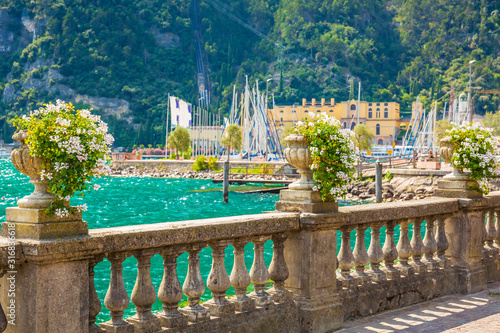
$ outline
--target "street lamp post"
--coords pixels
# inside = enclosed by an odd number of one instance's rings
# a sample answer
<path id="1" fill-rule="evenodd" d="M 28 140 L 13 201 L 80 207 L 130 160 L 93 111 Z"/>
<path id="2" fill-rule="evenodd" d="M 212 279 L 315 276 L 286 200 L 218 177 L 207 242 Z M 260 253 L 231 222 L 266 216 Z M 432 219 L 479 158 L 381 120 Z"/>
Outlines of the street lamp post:
<path id="1" fill-rule="evenodd" d="M 471 91 L 471 83 L 472 69 L 471 71 L 472 65 L 475 61 L 476 63 L 476 60 L 473 60 L 469 61 L 469 80 L 468 99 L 469 117 L 469 122 L 472 122 L 472 118 L 473 112 L 472 108 Z"/>

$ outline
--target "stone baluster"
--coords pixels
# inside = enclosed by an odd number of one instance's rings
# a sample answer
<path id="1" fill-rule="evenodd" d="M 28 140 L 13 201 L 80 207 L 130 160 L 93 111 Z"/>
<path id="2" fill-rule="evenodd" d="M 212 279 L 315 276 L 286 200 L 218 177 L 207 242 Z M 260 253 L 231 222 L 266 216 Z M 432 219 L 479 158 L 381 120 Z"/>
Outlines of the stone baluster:
<path id="1" fill-rule="evenodd" d="M 446 216 L 438 216 L 436 221 L 436 233 L 435 238 L 437 245 L 437 257 L 439 260 L 440 267 L 445 268 L 446 264 L 448 260 L 445 256 L 445 253 L 449 245 L 445 231 L 445 222 Z"/>
<path id="2" fill-rule="evenodd" d="M 94 268 L 97 264 L 103 260 L 103 256 L 99 255 L 89 260 L 89 332 L 92 333 L 99 332 L 103 331 L 95 324 L 97 315 L 101 312 L 101 303 L 98 296 L 95 288 L 94 277 L 95 273 Z"/>
<path id="3" fill-rule="evenodd" d="M 134 255 L 137 260 L 137 277 L 131 296 L 131 301 L 136 307 L 136 314 L 127 320 L 132 323 L 137 331 L 147 333 L 157 332 L 157 331 L 161 330 L 161 323 L 160 319 L 151 313 L 153 303 L 156 301 L 157 295 L 151 280 L 150 269 L 151 264 L 150 260 L 155 253 L 153 249 L 136 251 Z"/>
<path id="4" fill-rule="evenodd" d="M 411 242 L 412 252 L 413 265 L 416 273 L 422 273 L 424 270 L 424 265 L 421 260 L 422 256 L 424 252 L 424 246 L 421 235 L 421 223 L 423 222 L 423 218 L 414 218 L 413 221 L 413 234 Z"/>
<path id="5" fill-rule="evenodd" d="M 180 247 L 169 247 L 161 252 L 161 254 L 164 260 L 164 275 L 158 291 L 158 297 L 162 303 L 163 307 L 163 312 L 160 316 L 162 326 L 168 328 L 173 328 L 185 326 L 187 324 L 186 317 L 181 314 L 178 310 L 178 303 L 182 300 L 183 294 L 177 274 L 177 258 L 184 253 L 184 249 Z"/>
<path id="6" fill-rule="evenodd" d="M 236 310 L 241 312 L 250 311 L 255 309 L 255 301 L 246 295 L 247 287 L 251 284 L 251 279 L 245 264 L 244 253 L 244 246 L 248 243 L 247 239 L 240 238 L 235 240 L 233 243 L 234 251 L 233 250 L 234 258 L 234 262 L 232 271 L 230 277 L 231 286 L 235 289 L 236 298 L 233 302 Z"/>
<path id="7" fill-rule="evenodd" d="M 394 266 L 394 262 L 398 257 L 398 252 L 395 244 L 394 237 L 396 222 L 392 221 L 386 222 L 386 233 L 385 242 L 382 250 L 384 255 L 385 271 L 388 279 L 396 279 L 400 277 L 400 273 Z"/>
<path id="8" fill-rule="evenodd" d="M 341 241 L 341 245 L 339 253 L 337 257 L 338 265 L 341 270 L 341 274 L 344 287 L 349 287 L 346 281 L 351 280 L 354 278 L 350 275 L 350 271 L 354 264 L 354 257 L 351 248 L 350 241 L 351 237 L 350 233 L 353 228 L 347 227 L 341 227 L 340 230 L 342 233 Z"/>
<path id="9" fill-rule="evenodd" d="M 286 262 L 284 258 L 284 242 L 288 235 L 285 233 L 278 234 L 274 234 L 272 237 L 273 243 L 273 257 L 269 269 L 269 275 L 271 280 L 274 281 L 273 289 L 272 293 L 275 301 L 279 303 L 286 301 L 290 301 L 292 298 L 292 293 L 284 288 L 285 281 L 289 275 L 289 271 Z"/>
<path id="10" fill-rule="evenodd" d="M 353 252 L 354 258 L 354 262 L 356 269 L 356 274 L 360 283 L 362 283 L 367 280 L 368 275 L 365 272 L 365 266 L 369 263 L 369 259 L 365 243 L 365 232 L 367 228 L 366 225 L 359 225 L 356 229 L 356 240 L 355 247 Z"/>
<path id="11" fill-rule="evenodd" d="M 368 255 L 371 269 L 369 273 L 375 280 L 385 279 L 385 274 L 380 268 L 380 264 L 384 258 L 384 254 L 381 247 L 380 242 L 380 232 L 381 224 L 376 223 L 371 226 L 371 238 L 370 245 L 368 251 Z"/>
<path id="12" fill-rule="evenodd" d="M 229 240 L 218 241 L 210 242 L 209 245 L 212 249 L 212 263 L 211 270 L 208 277 L 207 284 L 208 289 L 211 291 L 213 298 L 204 304 L 209 308 L 211 315 L 220 317 L 221 316 L 233 314 L 235 310 L 235 305 L 226 299 L 226 293 L 230 286 L 230 279 L 226 271 L 224 260 L 225 252 L 225 248 L 232 242 Z"/>
<path id="13" fill-rule="evenodd" d="M 496 236 L 495 219 L 495 212 L 492 208 L 488 213 L 488 217 L 486 227 L 486 246 L 489 250 L 493 250 L 495 249 L 494 244 L 495 239 L 497 235 Z"/>
<path id="14" fill-rule="evenodd" d="M 495 227 L 496 231 L 495 246 L 500 249 L 500 210 L 497 209 L 496 212 Z"/>
<path id="15" fill-rule="evenodd" d="M 408 220 L 404 220 L 400 222 L 400 235 L 398 243 L 396 248 L 398 252 L 399 260 L 398 268 L 404 276 L 410 276 L 414 274 L 414 270 L 412 266 L 408 262 L 412 254 L 412 249 L 409 238 L 408 234 L 410 221 Z"/>
<path id="16" fill-rule="evenodd" d="M 434 271 L 438 268 L 438 264 L 434 259 L 434 255 L 437 250 L 437 244 L 435 240 L 434 229 L 435 217 L 431 216 L 426 219 L 427 222 L 425 235 L 423 240 L 425 257 L 425 261 L 430 271 Z"/>
<path id="17" fill-rule="evenodd" d="M 201 296 L 204 294 L 205 288 L 200 270 L 200 263 L 199 252 L 207 245 L 204 243 L 199 243 L 191 245 L 186 249 L 189 254 L 188 260 L 189 260 L 187 275 L 183 285 L 184 295 L 188 296 L 189 307 L 182 308 L 181 312 L 186 315 L 187 319 L 191 322 L 196 322 L 210 319 L 210 314 L 208 309 L 199 304 Z"/>
<path id="18" fill-rule="evenodd" d="M 265 264 L 263 253 L 263 244 L 267 241 L 267 236 L 258 236 L 251 239 L 254 244 L 254 258 L 252 266 L 250 272 L 251 281 L 254 285 L 255 291 L 250 294 L 250 297 L 254 298 L 257 306 L 265 307 L 269 306 L 273 304 L 273 298 L 270 294 L 265 291 L 265 285 L 269 279 L 269 274 Z"/>
<path id="19" fill-rule="evenodd" d="M 110 332 L 125 333 L 134 332 L 134 326 L 123 319 L 124 311 L 129 306 L 129 297 L 125 288 L 123 278 L 123 270 L 122 263 L 128 255 L 121 253 L 112 253 L 106 257 L 111 263 L 111 274 L 109 287 L 105 297 L 104 303 L 106 307 L 110 312 L 111 320 L 99 326 Z"/>

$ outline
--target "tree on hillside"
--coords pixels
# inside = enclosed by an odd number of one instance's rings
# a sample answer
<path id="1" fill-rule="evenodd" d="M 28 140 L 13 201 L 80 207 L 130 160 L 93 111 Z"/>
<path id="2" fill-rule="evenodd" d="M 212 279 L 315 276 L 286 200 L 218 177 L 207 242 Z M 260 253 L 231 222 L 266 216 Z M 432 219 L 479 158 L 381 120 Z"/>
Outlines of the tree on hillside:
<path id="1" fill-rule="evenodd" d="M 189 133 L 187 129 L 179 126 L 177 126 L 173 132 L 169 135 L 168 140 L 168 148 L 175 149 L 176 151 L 176 159 L 180 158 L 179 157 L 179 152 L 184 153 L 188 152 L 190 147 L 190 143 L 191 141 Z"/>
<path id="2" fill-rule="evenodd" d="M 366 125 L 362 124 L 359 124 L 354 127 L 353 131 L 355 135 L 353 141 L 356 147 L 361 151 L 368 150 L 371 148 L 374 134 L 373 133 Z"/>
<path id="3" fill-rule="evenodd" d="M 500 114 L 499 112 L 493 113 L 487 112 L 485 115 L 485 119 L 483 120 L 483 124 L 485 127 L 493 129 L 493 134 L 499 137 L 500 133 Z"/>
<path id="4" fill-rule="evenodd" d="M 226 135 L 221 139 L 221 143 L 227 150 L 228 158 L 228 162 L 229 160 L 231 149 L 240 149 L 242 145 L 242 134 L 240 126 L 239 126 L 235 124 L 230 124 L 226 129 Z"/>
<path id="5" fill-rule="evenodd" d="M 435 140 L 436 138 L 436 143 L 439 145 L 440 140 L 446 137 L 446 131 L 452 128 L 454 126 L 447 120 L 441 120 L 436 122 L 436 126 L 434 130 Z"/>

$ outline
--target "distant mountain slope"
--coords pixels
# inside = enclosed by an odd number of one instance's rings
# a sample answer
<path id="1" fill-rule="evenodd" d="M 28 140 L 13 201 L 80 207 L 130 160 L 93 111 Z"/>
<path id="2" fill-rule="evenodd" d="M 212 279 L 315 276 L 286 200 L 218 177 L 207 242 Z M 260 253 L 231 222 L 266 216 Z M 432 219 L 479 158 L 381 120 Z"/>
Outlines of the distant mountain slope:
<path id="1" fill-rule="evenodd" d="M 200 25 L 202 32 L 204 58 L 211 84 L 212 111 L 227 112 L 231 101 L 233 85 L 243 86 L 247 74 L 252 82 L 258 78 L 264 90 L 267 78 L 272 77 L 269 87 L 277 103 L 298 103 L 303 98 L 335 98 L 340 101 L 357 96 L 357 81 L 362 80 L 362 98 L 366 100 L 395 100 L 402 104 L 402 110 L 409 110 L 411 101 L 419 94 L 428 105 L 448 92 L 451 84 L 462 91 L 468 83 L 469 60 L 476 59 L 473 68 L 473 88 L 500 89 L 500 0 L 377 0 L 371 1 L 307 0 L 207 0 L 200 3 Z M 117 145 L 164 143 L 167 99 L 169 93 L 197 104 L 194 35 L 190 12 L 192 0 L 37 0 L 0 0 L 0 137 L 8 142 L 13 129 L 8 126 L 14 115 L 27 112 L 57 97 L 99 107 L 117 137 Z M 476 97 L 476 112 L 494 111 L 499 106 L 499 97 L 485 95 Z"/>

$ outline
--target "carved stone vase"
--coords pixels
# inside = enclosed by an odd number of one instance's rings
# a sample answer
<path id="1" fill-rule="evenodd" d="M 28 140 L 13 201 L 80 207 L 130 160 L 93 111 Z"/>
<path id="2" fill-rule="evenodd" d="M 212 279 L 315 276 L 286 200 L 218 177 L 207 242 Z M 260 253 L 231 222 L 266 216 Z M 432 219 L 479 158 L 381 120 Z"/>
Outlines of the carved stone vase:
<path id="1" fill-rule="evenodd" d="M 449 174 L 443 177 L 444 179 L 451 180 L 470 180 L 470 178 L 466 173 L 460 172 L 457 168 L 453 166 L 452 162 L 452 158 L 454 151 L 454 144 L 445 138 L 445 139 L 440 140 L 440 148 L 439 152 L 444 161 L 452 165 L 453 171 Z"/>
<path id="2" fill-rule="evenodd" d="M 26 131 L 22 130 L 14 134 L 13 139 L 21 143 L 22 146 L 12 151 L 11 156 L 11 160 L 15 168 L 23 174 L 28 176 L 31 178 L 30 183 L 34 184 L 35 188 L 33 193 L 20 199 L 17 203 L 20 208 L 29 208 L 40 209 L 47 208 L 50 204 L 53 198 L 53 195 L 47 191 L 47 182 L 41 180 L 40 175 L 42 168 L 42 158 L 37 156 L 31 156 L 29 148 L 24 141 L 28 138 Z"/>
<path id="3" fill-rule="evenodd" d="M 469 198 L 478 198 L 482 197 L 482 193 L 478 191 L 479 185 L 477 181 L 471 179 L 467 174 L 462 172 L 452 165 L 453 169 L 453 172 L 445 176 L 437 182 L 437 188 L 435 192 L 435 196 L 440 197 Z M 442 139 L 440 142 L 440 155 L 446 162 L 451 163 L 454 151 L 454 144 L 447 139 Z"/>
<path id="4" fill-rule="evenodd" d="M 312 190 L 315 182 L 313 178 L 313 172 L 311 169 L 312 159 L 307 142 L 304 136 L 296 134 L 292 134 L 283 139 L 288 143 L 288 147 L 285 149 L 284 154 L 286 159 L 292 166 L 296 167 L 301 175 L 301 178 L 297 181 L 289 185 L 289 189 L 294 190 Z"/>
<path id="5" fill-rule="evenodd" d="M 312 159 L 308 144 L 303 135 L 292 134 L 284 138 L 288 145 L 284 152 L 285 157 L 289 164 L 297 168 L 302 177 L 299 180 L 289 185 L 288 189 L 280 191 L 280 199 L 276 204 L 277 211 L 296 211 L 314 213 L 329 213 L 338 211 L 338 203 L 335 201 L 327 201 L 323 202 L 319 191 L 313 191 L 314 184 L 313 173 L 311 169 Z"/>

